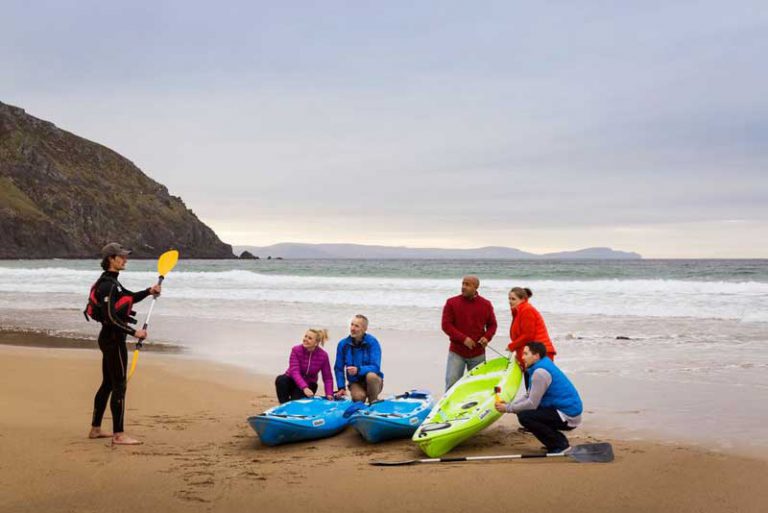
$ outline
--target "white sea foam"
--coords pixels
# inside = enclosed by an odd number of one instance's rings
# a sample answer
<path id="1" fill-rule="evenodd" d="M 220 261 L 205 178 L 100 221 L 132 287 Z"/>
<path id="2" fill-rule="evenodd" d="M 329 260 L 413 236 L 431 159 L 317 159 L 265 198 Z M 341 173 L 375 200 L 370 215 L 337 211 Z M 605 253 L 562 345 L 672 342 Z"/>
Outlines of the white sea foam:
<path id="1" fill-rule="evenodd" d="M 744 322 L 768 322 L 768 282 L 728 282 L 638 279 L 630 280 L 596 280 L 536 280 L 523 283 L 535 291 L 533 302 L 542 312 L 562 314 L 652 317 L 682 317 L 738 320 Z M 220 272 L 174 272 L 166 283 L 166 296 L 178 300 L 215 300 L 219 316 L 227 317 L 232 302 L 243 303 L 273 302 L 300 304 L 310 307 L 341 306 L 433 309 L 442 307 L 446 298 L 459 293 L 457 280 L 363 277 L 293 276 L 264 274 L 243 270 L 229 270 Z M 63 301 L 70 306 L 82 301 L 89 287 L 98 276 L 98 272 L 60 268 L 22 269 L 0 267 L 0 292 L 4 293 L 0 303 L 10 307 L 15 303 L 47 308 L 60 307 Z M 484 280 L 480 292 L 492 301 L 499 312 L 507 311 L 506 297 L 509 286 L 519 284 L 516 280 Z M 150 272 L 125 272 L 121 280 L 128 288 L 139 289 L 153 282 L 157 276 Z"/>

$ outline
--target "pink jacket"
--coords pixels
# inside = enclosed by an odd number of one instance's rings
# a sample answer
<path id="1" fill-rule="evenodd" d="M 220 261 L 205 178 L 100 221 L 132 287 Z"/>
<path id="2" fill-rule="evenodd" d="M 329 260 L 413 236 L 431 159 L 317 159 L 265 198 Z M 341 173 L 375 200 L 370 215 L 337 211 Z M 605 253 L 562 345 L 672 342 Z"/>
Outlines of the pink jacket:
<path id="1" fill-rule="evenodd" d="M 333 379 L 328 354 L 319 345 L 312 353 L 306 349 L 300 344 L 292 348 L 289 360 L 289 367 L 284 374 L 291 377 L 301 389 L 307 388 L 309 383 L 317 383 L 318 379 L 318 374 L 322 372 L 325 396 L 334 394 Z"/>

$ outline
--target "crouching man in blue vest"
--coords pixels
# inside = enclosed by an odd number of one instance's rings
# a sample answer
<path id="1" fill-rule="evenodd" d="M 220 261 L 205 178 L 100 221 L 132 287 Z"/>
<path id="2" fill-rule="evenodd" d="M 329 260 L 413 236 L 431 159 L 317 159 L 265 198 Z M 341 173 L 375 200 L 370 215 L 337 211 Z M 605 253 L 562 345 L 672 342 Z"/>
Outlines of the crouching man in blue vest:
<path id="1" fill-rule="evenodd" d="M 350 335 L 338 342 L 334 368 L 338 390 L 334 393 L 335 397 L 341 397 L 347 394 L 346 383 L 349 382 L 349 392 L 353 401 L 363 401 L 367 399 L 369 403 L 376 401 L 383 387 L 383 374 L 381 370 L 381 349 L 377 339 L 366 332 L 368 327 L 368 320 L 364 315 L 358 314 L 352 320 L 350 324 Z"/>
<path id="2" fill-rule="evenodd" d="M 558 453 L 568 450 L 570 446 L 567 438 L 561 431 L 570 431 L 580 424 L 583 407 L 580 396 L 572 383 L 547 355 L 546 345 L 538 342 L 530 342 L 525 346 L 522 357 L 525 364 L 528 377 L 529 387 L 525 396 L 511 403 L 498 402 L 495 407 L 499 412 L 517 414 L 519 423 L 533 434 L 539 441 L 545 445 L 548 453 Z"/>

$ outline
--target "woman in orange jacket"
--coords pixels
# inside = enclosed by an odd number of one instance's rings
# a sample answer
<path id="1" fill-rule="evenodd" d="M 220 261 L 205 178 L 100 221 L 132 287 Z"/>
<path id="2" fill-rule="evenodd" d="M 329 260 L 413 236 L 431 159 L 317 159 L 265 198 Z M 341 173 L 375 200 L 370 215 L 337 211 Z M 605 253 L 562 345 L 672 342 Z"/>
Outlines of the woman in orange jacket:
<path id="1" fill-rule="evenodd" d="M 508 296 L 513 318 L 510 328 L 510 342 L 507 347 L 511 351 L 515 351 L 518 363 L 524 372 L 525 366 L 522 358 L 522 354 L 525 347 L 529 342 L 539 342 L 544 344 L 549 358 L 554 361 L 556 351 L 550 339 L 543 317 L 527 300 L 534 294 L 527 288 L 516 287 L 511 289 Z"/>

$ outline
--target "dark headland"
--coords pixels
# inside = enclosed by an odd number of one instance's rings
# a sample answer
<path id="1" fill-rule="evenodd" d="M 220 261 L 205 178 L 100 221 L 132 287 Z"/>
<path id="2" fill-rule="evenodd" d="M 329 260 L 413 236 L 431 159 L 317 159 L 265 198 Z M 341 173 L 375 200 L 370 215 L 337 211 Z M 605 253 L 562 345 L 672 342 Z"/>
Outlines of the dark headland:
<path id="1" fill-rule="evenodd" d="M 29 115 L 23 109 L 0 102 L 0 259 L 60 258 L 94 258 L 105 243 L 116 240 L 133 249 L 137 258 L 155 257 L 169 248 L 179 249 L 186 258 L 233 258 L 232 247 L 225 243 L 189 209 L 179 197 L 170 195 L 166 187 L 150 178 L 129 160 L 108 148 L 65 131 L 48 122 Z"/>

